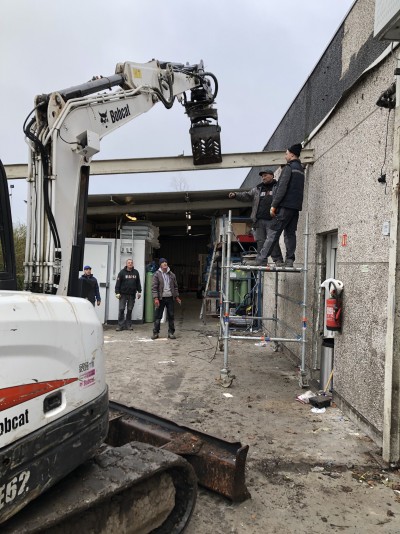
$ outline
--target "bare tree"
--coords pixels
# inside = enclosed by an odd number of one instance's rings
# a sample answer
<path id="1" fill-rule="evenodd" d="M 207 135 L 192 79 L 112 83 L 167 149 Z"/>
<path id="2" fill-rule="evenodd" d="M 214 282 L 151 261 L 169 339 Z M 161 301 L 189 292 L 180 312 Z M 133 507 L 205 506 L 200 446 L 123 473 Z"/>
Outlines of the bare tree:
<path id="1" fill-rule="evenodd" d="M 18 290 L 23 290 L 24 272 L 24 265 L 23 267 L 25 252 L 25 248 L 27 228 L 25 224 L 19 224 L 14 226 L 13 230 L 15 253 L 16 268 L 17 282 L 17 286 Z"/>

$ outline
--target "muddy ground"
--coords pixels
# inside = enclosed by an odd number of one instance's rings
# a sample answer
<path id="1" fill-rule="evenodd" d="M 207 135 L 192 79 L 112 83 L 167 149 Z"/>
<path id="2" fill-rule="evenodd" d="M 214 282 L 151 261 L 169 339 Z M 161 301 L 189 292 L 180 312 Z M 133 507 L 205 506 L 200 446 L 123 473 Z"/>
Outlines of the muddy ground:
<path id="1" fill-rule="evenodd" d="M 108 381 L 111 399 L 152 412 L 176 422 L 225 439 L 249 445 L 246 473 L 246 482 L 252 498 L 240 504 L 233 504 L 222 497 L 200 488 L 195 511 L 187 530 L 188 534 L 223 534 L 289 533 L 304 534 L 332 532 L 400 534 L 400 470 L 384 470 L 375 459 L 379 454 L 379 448 L 335 407 L 329 407 L 324 414 L 311 413 L 310 405 L 298 403 L 296 397 L 305 392 L 299 386 L 297 368 L 286 356 L 269 348 L 256 346 L 254 341 L 229 341 L 229 365 L 236 378 L 228 390 L 218 384 L 224 354 L 218 350 L 218 319 L 208 318 L 205 326 L 199 318 L 201 302 L 191 294 L 184 295 L 181 307 L 176 307 L 176 340 L 166 340 L 166 324 L 162 325 L 161 338 L 154 341 L 150 340 L 152 324 L 135 325 L 133 331 L 116 332 L 114 326 L 104 326 Z"/>

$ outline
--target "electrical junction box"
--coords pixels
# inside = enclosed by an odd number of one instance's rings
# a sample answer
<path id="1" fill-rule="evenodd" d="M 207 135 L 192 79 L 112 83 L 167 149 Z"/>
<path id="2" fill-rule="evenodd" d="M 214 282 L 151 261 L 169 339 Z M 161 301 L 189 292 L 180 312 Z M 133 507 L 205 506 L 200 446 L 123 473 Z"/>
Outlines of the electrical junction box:
<path id="1" fill-rule="evenodd" d="M 374 32 L 374 37 L 380 40 L 400 41 L 400 5 L 398 0 L 376 0 L 375 5 Z"/>
<path id="2" fill-rule="evenodd" d="M 390 221 L 385 221 L 382 226 L 382 235 L 385 236 L 389 236 L 390 234 Z"/>

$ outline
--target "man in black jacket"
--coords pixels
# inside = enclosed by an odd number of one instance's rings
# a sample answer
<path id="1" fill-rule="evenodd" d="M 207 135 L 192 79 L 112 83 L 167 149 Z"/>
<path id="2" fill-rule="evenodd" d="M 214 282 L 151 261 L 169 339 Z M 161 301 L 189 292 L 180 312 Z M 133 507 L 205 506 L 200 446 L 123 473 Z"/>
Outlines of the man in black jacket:
<path id="1" fill-rule="evenodd" d="M 273 192 L 273 196 L 270 213 L 273 218 L 270 232 L 262 249 L 258 254 L 256 260 L 256 265 L 266 265 L 269 257 L 271 254 L 283 231 L 286 250 L 286 256 L 285 267 L 293 267 L 295 259 L 296 241 L 296 233 L 299 216 L 299 213 L 302 209 L 305 177 L 303 168 L 299 158 L 302 148 L 302 144 L 295 144 L 286 150 L 285 156 L 287 163 L 283 169 L 278 182 Z"/>
<path id="2" fill-rule="evenodd" d="M 84 272 L 80 278 L 82 285 L 82 296 L 91 302 L 94 307 L 96 301 L 98 306 L 100 306 L 101 300 L 99 289 L 98 281 L 93 275 L 91 270 L 91 266 L 87 265 L 84 268 Z"/>
<path id="3" fill-rule="evenodd" d="M 118 326 L 115 330 L 120 331 L 124 329 L 132 330 L 132 312 L 135 302 L 136 296 L 140 300 L 142 291 L 139 273 L 134 267 L 133 259 L 128 259 L 126 262 L 126 266 L 119 272 L 115 287 L 115 292 L 116 296 L 119 300 L 119 307 Z M 126 315 L 126 321 L 125 318 L 125 308 L 127 308 Z"/>
<path id="4" fill-rule="evenodd" d="M 229 198 L 235 198 L 240 201 L 246 202 L 252 200 L 252 206 L 251 217 L 255 231 L 255 239 L 257 243 L 257 252 L 260 252 L 269 234 L 273 219 L 270 213 L 270 209 L 272 204 L 272 191 L 277 182 L 274 178 L 274 171 L 267 169 L 258 173 L 262 181 L 255 187 L 248 191 L 234 192 L 229 193 Z M 284 262 L 278 240 L 275 245 L 271 254 L 274 261 L 281 264 Z"/>

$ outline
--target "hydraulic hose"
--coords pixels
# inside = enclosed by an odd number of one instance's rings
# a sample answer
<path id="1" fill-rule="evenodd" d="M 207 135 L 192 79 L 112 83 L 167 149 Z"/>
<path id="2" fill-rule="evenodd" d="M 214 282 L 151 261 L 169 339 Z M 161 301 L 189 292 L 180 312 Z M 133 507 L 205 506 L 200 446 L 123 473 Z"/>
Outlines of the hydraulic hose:
<path id="1" fill-rule="evenodd" d="M 27 138 L 33 142 L 42 159 L 43 176 L 44 176 L 43 184 L 44 204 L 45 211 L 49 225 L 55 244 L 55 248 L 61 248 L 61 244 L 54 216 L 51 210 L 49 199 L 49 188 L 48 165 L 48 155 L 45 148 L 39 139 L 35 136 L 31 130 L 32 125 L 37 121 L 34 117 L 26 126 L 26 122 L 31 114 L 31 111 L 24 123 L 23 130 Z M 45 103 L 40 103 L 34 110 Z"/>

